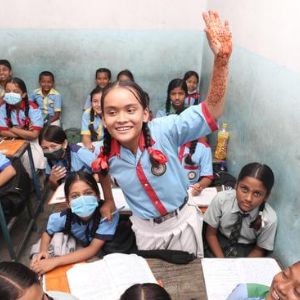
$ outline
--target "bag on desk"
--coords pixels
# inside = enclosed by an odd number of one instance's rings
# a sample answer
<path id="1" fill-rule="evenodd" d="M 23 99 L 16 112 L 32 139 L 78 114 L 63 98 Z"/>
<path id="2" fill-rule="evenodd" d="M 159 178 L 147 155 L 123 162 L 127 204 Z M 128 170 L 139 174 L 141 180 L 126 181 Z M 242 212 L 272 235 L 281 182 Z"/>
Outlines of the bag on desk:
<path id="1" fill-rule="evenodd" d="M 18 215 L 24 208 L 26 203 L 29 199 L 31 190 L 31 181 L 29 176 L 22 164 L 20 159 L 12 159 L 12 165 L 16 171 L 16 175 L 2 187 L 0 187 L 0 199 L 3 211 L 7 222 L 13 217 Z"/>

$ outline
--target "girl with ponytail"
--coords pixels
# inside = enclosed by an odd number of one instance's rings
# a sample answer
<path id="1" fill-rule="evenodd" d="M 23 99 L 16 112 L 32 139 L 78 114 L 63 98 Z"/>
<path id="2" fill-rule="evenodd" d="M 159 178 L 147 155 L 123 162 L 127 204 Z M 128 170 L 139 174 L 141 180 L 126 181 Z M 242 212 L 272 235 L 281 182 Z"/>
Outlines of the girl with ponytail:
<path id="1" fill-rule="evenodd" d="M 255 162 L 244 166 L 239 174 L 235 190 L 219 192 L 210 205 L 204 216 L 204 220 L 207 224 L 206 234 L 206 238 L 209 249 L 206 256 L 227 257 L 260 257 L 265 256 L 268 251 L 272 251 L 273 249 L 277 225 L 277 217 L 275 212 L 270 205 L 266 202 L 271 192 L 274 182 L 274 175 L 271 169 L 266 165 Z"/>
<path id="2" fill-rule="evenodd" d="M 81 128 L 82 142 L 85 148 L 89 149 L 91 152 L 95 152 L 99 155 L 99 147 L 94 148 L 97 143 L 94 143 L 103 140 L 103 130 L 101 112 L 101 103 L 100 101 L 103 89 L 98 86 L 94 89 L 93 89 L 90 95 L 91 99 L 91 107 L 84 112 L 82 116 L 82 124 Z"/>
<path id="3" fill-rule="evenodd" d="M 142 250 L 165 249 L 182 250 L 192 253 L 196 256 L 203 256 L 201 233 L 202 229 L 202 218 L 194 206 L 187 206 L 187 190 L 188 182 L 178 159 L 178 147 L 187 142 L 208 134 L 213 130 L 217 129 L 215 119 L 221 116 L 224 108 L 224 99 L 227 82 L 228 64 L 231 51 L 231 35 L 227 23 L 222 24 L 216 11 L 203 14 L 206 25 L 207 36 L 215 56 L 213 75 L 207 99 L 201 105 L 188 108 L 179 115 L 174 114 L 163 118 L 157 118 L 149 122 L 149 114 L 148 99 L 144 91 L 134 82 L 117 82 L 103 92 L 101 99 L 102 115 L 104 127 L 104 143 L 98 159 L 93 162 L 92 167 L 94 171 L 106 176 L 108 173 L 113 176 L 122 190 L 133 214 L 131 218 L 133 231 L 135 232 L 138 248 Z"/>
<path id="4" fill-rule="evenodd" d="M 0 129 L 0 135 L 6 137 L 24 139 L 30 141 L 33 158 L 36 169 L 44 169 L 45 167 L 43 154 L 41 148 L 38 143 L 38 138 L 40 131 L 43 127 L 43 117 L 38 105 L 28 99 L 28 95 L 26 85 L 22 79 L 16 77 L 10 79 L 6 82 L 4 100 L 6 104 L 1 106 Z M 31 173 L 28 157 L 24 156 L 23 163 L 29 174 Z"/>
<path id="5" fill-rule="evenodd" d="M 51 214 L 49 217 L 46 231 L 42 235 L 39 252 L 32 260 L 31 267 L 36 273 L 43 274 L 59 266 L 80 262 L 91 258 L 97 255 L 105 242 L 112 239 L 115 233 L 119 218 L 118 212 L 114 214 L 111 221 L 100 221 L 100 214 L 99 210 L 103 202 L 100 198 L 100 192 L 97 183 L 91 174 L 81 171 L 71 173 L 66 179 L 64 187 L 66 198 L 69 208 L 61 212 Z M 85 247 L 71 253 L 56 257 L 49 257 L 48 251 L 48 247 L 51 241 L 52 236 L 58 232 L 63 232 L 71 235 Z"/>

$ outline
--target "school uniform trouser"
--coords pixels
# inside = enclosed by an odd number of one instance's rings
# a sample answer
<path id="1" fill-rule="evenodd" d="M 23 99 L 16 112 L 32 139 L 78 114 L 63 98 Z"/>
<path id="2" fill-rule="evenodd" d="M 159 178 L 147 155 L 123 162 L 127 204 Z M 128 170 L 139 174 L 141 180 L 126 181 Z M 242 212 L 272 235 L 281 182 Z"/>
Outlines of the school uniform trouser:
<path id="1" fill-rule="evenodd" d="M 203 257 L 203 246 L 202 235 L 203 215 L 193 206 L 186 205 L 177 213 L 179 214 L 159 224 L 150 219 L 151 220 L 145 220 L 133 215 L 130 219 L 132 223 L 132 228 L 135 233 L 137 246 L 139 250 L 148 250 L 165 249 L 186 251 L 193 254 L 198 257 Z"/>

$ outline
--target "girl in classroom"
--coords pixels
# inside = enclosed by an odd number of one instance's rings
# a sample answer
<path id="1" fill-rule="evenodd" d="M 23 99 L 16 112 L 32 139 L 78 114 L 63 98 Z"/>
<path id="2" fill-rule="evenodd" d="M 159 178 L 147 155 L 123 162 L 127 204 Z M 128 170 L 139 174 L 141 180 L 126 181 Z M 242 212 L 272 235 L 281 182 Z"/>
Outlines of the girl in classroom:
<path id="1" fill-rule="evenodd" d="M 84 147 L 97 154 L 99 154 L 100 148 L 100 143 L 94 143 L 103 140 L 103 129 L 101 113 L 101 97 L 103 89 L 98 86 L 90 93 L 91 101 L 91 107 L 84 112 L 82 116 L 82 123 L 81 128 L 82 142 Z"/>
<path id="2" fill-rule="evenodd" d="M 3 88 L 5 88 L 7 81 L 11 78 L 12 74 L 12 69 L 11 65 L 9 61 L 5 59 L 0 59 L 0 86 Z"/>
<path id="3" fill-rule="evenodd" d="M 190 186 L 192 195 L 195 196 L 199 195 L 203 189 L 210 186 L 212 182 L 213 178 L 212 155 L 210 146 L 207 143 L 205 138 L 200 138 L 198 139 L 180 146 L 178 156 L 186 173 Z"/>
<path id="4" fill-rule="evenodd" d="M 272 283 L 270 287 L 264 285 L 253 283 L 243 283 L 238 285 L 232 292 L 228 297 L 227 300 L 266 300 L 300 300 L 300 260 L 294 264 L 288 267 L 274 277 Z"/>
<path id="5" fill-rule="evenodd" d="M 39 137 L 40 144 L 43 151 L 43 155 L 47 158 L 46 169 L 46 173 L 49 177 L 48 178 L 51 188 L 54 190 L 63 182 L 65 177 L 71 172 L 82 170 L 86 171 L 90 173 L 92 172 L 91 168 L 91 164 L 95 158 L 95 155 L 87 149 L 75 144 L 69 144 L 67 138 L 65 131 L 61 127 L 53 125 L 44 128 Z"/>
<path id="6" fill-rule="evenodd" d="M 34 164 L 36 169 L 45 169 L 45 162 L 43 152 L 38 142 L 38 137 L 40 132 L 43 127 L 43 121 L 42 114 L 37 104 L 29 100 L 26 86 L 23 80 L 15 77 L 8 80 L 5 87 L 5 93 L 4 97 L 5 105 L 1 106 L 0 113 L 0 135 L 6 137 L 24 139 L 30 141 Z M 28 155 L 22 156 L 22 161 L 28 173 L 31 174 Z"/>
<path id="7" fill-rule="evenodd" d="M 109 174 L 113 176 L 122 190 L 133 214 L 131 218 L 133 230 L 136 236 L 138 250 L 170 249 L 187 251 L 197 256 L 203 256 L 203 251 L 201 235 L 202 227 L 202 217 L 194 206 L 187 205 L 187 190 L 188 182 L 178 159 L 178 146 L 205 135 L 218 128 L 214 120 L 222 115 L 224 109 L 226 88 L 227 84 L 229 58 L 232 50 L 231 35 L 227 21 L 224 25 L 216 12 L 209 11 L 203 15 L 206 26 L 207 37 L 215 57 L 212 78 L 207 99 L 200 105 L 190 107 L 179 115 L 173 115 L 163 118 L 157 118 L 152 121 L 148 122 L 149 115 L 148 100 L 143 90 L 134 82 L 117 82 L 103 92 L 101 99 L 102 115 L 105 128 L 104 135 L 104 145 L 98 158 L 92 165 L 94 171 L 106 176 Z"/>
<path id="8" fill-rule="evenodd" d="M 270 205 L 266 202 L 271 192 L 274 182 L 274 175 L 271 169 L 266 165 L 254 162 L 248 164 L 243 167 L 238 177 L 235 190 L 231 190 L 219 192 L 210 205 L 204 216 L 204 221 L 207 225 L 205 236 L 209 248 L 205 254 L 206 256 L 225 257 L 264 257 L 268 252 L 273 250 L 277 224 L 277 217 L 275 212 Z"/>
<path id="9" fill-rule="evenodd" d="M 187 96 L 185 100 L 186 107 L 187 106 L 194 105 L 199 103 L 200 101 L 200 94 L 198 90 L 199 80 L 199 76 L 197 72 L 193 71 L 189 71 L 185 73 L 183 80 L 186 82 L 188 90 Z"/>
<path id="10" fill-rule="evenodd" d="M 117 81 L 131 81 L 135 82 L 134 77 L 131 71 L 127 69 L 123 69 L 125 70 L 120 71 L 117 76 Z"/>
<path id="11" fill-rule="evenodd" d="M 165 105 L 165 110 L 159 110 L 156 115 L 157 119 L 159 117 L 167 116 L 171 114 L 179 114 L 186 108 L 185 104 L 185 100 L 188 91 L 187 86 L 185 81 L 181 79 L 174 79 L 169 82 L 169 83 L 167 91 L 167 99 Z"/>
<path id="12" fill-rule="evenodd" d="M 41 239 L 39 253 L 33 257 L 31 264 L 31 268 L 39 274 L 43 274 L 59 266 L 85 261 L 97 255 L 105 243 L 105 241 L 112 240 L 115 233 L 119 218 L 118 212 L 113 215 L 111 221 L 105 220 L 100 221 L 100 213 L 99 209 L 103 202 L 100 198 L 100 192 L 96 181 L 92 175 L 83 171 L 78 171 L 70 174 L 66 179 L 64 187 L 66 199 L 69 207 L 67 210 L 51 214 L 48 220 L 46 232 L 43 233 Z M 54 234 L 60 232 L 70 234 L 78 240 L 84 247 L 71 253 L 56 257 L 49 257 L 48 252 L 48 247 Z"/>

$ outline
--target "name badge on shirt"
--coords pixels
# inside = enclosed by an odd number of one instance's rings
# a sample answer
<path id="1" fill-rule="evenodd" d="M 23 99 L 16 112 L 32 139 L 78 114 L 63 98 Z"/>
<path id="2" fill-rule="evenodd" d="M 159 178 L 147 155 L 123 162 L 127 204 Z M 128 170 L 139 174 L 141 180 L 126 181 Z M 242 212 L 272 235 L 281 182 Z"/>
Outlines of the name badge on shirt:
<path id="1" fill-rule="evenodd" d="M 167 168 L 166 165 L 167 164 L 160 164 L 156 166 L 152 166 L 151 169 L 152 174 L 156 176 L 160 176 L 164 174 L 165 173 Z"/>

